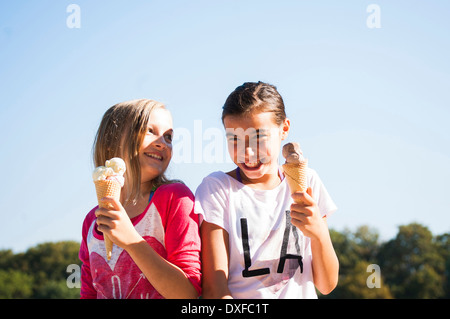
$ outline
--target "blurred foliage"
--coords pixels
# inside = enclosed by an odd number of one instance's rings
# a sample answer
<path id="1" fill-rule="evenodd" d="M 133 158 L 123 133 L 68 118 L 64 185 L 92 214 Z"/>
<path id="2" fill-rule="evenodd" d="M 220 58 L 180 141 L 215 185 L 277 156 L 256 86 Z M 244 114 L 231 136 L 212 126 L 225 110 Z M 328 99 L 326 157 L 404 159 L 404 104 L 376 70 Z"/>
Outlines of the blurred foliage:
<path id="1" fill-rule="evenodd" d="M 386 242 L 380 242 L 378 231 L 367 226 L 361 226 L 353 232 L 347 229 L 341 232 L 329 230 L 339 261 L 339 284 L 333 292 L 325 296 L 319 294 L 319 298 L 450 298 L 450 233 L 434 236 L 427 227 L 415 223 L 400 226 L 396 237 Z M 66 268 L 73 264 L 81 266 L 78 256 L 79 243 L 71 241 L 63 241 L 54 243 L 43 243 L 29 249 L 23 253 L 14 254 L 11 250 L 0 250 L 0 298 L 79 298 L 80 288 L 69 288 L 67 284 L 68 277 L 74 273 Z M 368 281 L 373 272 L 367 267 L 374 264 L 380 266 L 379 288 L 369 288 Z"/>
<path id="2" fill-rule="evenodd" d="M 330 230 L 332 240 L 340 265 L 338 286 L 333 292 L 321 298 L 450 298 L 450 233 L 434 236 L 427 227 L 414 223 L 407 225 L 400 226 L 396 237 L 384 243 L 380 243 L 377 231 L 366 226 L 361 226 L 354 233 L 347 229 L 341 232 Z M 380 287 L 369 288 L 366 281 L 371 274 L 367 267 L 372 264 L 378 265 L 380 270 Z"/>
<path id="3" fill-rule="evenodd" d="M 13 254 L 12 250 L 4 250 L 0 251 L 0 298 L 65 298 L 79 298 L 80 294 L 80 288 L 68 288 L 67 283 L 67 278 L 74 272 L 67 272 L 67 267 L 72 264 L 81 266 L 78 254 L 80 243 L 72 241 L 63 241 L 54 243 L 43 243 L 29 249 L 24 253 Z"/>

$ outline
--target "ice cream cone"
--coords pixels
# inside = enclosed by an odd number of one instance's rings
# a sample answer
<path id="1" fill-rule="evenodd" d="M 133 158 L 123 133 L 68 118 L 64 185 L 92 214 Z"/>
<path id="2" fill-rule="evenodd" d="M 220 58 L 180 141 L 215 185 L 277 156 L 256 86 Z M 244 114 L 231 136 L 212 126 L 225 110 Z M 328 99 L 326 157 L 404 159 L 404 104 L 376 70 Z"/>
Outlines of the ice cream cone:
<path id="1" fill-rule="evenodd" d="M 307 188 L 307 176 L 306 172 L 307 168 L 307 160 L 297 163 L 287 163 L 282 165 L 286 180 L 290 189 L 291 193 L 299 191 L 304 192 Z"/>
<path id="2" fill-rule="evenodd" d="M 94 182 L 96 190 L 99 207 L 110 209 L 114 208 L 109 204 L 105 204 L 101 203 L 101 199 L 105 197 L 105 196 L 109 196 L 115 198 L 116 200 L 120 200 L 121 185 L 117 181 L 113 180 L 98 180 Z M 104 239 L 106 251 L 107 260 L 111 259 L 112 252 L 112 248 L 113 244 L 106 234 L 104 234 Z"/>

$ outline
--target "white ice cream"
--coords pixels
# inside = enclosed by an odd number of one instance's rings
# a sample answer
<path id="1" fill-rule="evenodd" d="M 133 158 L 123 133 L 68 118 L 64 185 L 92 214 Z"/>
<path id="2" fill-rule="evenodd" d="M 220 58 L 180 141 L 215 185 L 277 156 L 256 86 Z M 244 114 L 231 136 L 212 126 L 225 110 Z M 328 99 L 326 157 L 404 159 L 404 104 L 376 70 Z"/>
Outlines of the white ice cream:
<path id="1" fill-rule="evenodd" d="M 95 169 L 92 175 L 94 181 L 103 180 L 116 180 L 123 187 L 124 183 L 124 179 L 123 175 L 126 170 L 126 166 L 124 161 L 120 158 L 116 157 L 106 161 L 105 166 L 100 166 Z"/>

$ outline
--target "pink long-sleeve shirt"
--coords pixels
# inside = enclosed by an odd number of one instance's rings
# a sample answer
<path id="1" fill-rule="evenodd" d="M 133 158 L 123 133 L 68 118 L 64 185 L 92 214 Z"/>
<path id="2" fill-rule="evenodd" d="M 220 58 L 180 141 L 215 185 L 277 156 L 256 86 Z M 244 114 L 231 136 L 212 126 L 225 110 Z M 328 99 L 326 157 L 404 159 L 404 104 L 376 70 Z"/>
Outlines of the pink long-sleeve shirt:
<path id="1" fill-rule="evenodd" d="M 194 212 L 194 197 L 192 193 L 184 184 L 174 183 L 160 186 L 155 192 L 149 204 L 142 214 L 130 219 L 138 232 L 160 256 L 182 269 L 199 294 L 201 294 L 200 249 L 200 242 L 198 216 Z M 111 261 L 107 261 L 103 235 L 97 228 L 95 212 L 96 206 L 87 215 L 84 221 L 82 231 L 82 241 L 78 258 L 82 261 L 81 276 L 81 298 L 142 299 L 154 299 L 163 298 L 150 283 L 126 251 L 116 245 L 113 246 Z"/>

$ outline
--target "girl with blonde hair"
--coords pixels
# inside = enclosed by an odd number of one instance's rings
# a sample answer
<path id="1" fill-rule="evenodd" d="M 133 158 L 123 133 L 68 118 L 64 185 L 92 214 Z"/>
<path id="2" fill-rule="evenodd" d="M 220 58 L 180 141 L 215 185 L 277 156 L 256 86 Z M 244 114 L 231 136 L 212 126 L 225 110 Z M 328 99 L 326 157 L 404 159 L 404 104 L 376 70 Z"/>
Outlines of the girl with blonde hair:
<path id="1" fill-rule="evenodd" d="M 194 195 L 182 182 L 168 180 L 164 175 L 172 156 L 172 147 L 173 127 L 171 114 L 162 103 L 146 99 L 141 99 L 116 104 L 105 112 L 97 133 L 93 149 L 94 166 L 104 165 L 105 161 L 114 157 L 121 157 L 126 164 L 125 182 L 119 202 L 110 197 L 106 197 L 101 200 L 114 206 L 112 210 L 96 207 L 88 213 L 83 223 L 82 240 L 79 256 L 82 263 L 81 298 L 196 298 L 201 294 L 200 249 L 198 218 L 194 211 Z M 105 259 L 103 234 L 107 235 L 115 244 L 110 262 Z"/>

